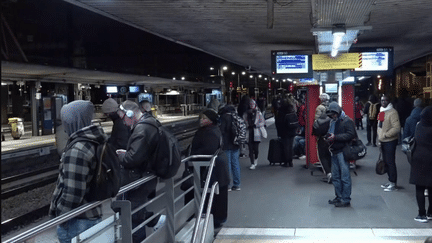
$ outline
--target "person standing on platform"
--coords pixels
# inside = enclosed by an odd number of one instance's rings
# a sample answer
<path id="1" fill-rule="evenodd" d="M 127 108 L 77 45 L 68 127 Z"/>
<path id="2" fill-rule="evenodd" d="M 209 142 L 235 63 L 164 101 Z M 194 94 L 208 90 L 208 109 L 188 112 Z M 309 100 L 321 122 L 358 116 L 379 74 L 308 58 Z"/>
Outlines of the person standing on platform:
<path id="1" fill-rule="evenodd" d="M 361 126 L 362 131 L 364 129 L 363 124 L 363 105 L 360 101 L 359 96 L 355 97 L 355 102 L 354 106 L 355 110 L 355 122 L 357 129 L 358 130 L 359 130 Z"/>
<path id="2" fill-rule="evenodd" d="M 250 98 L 248 95 L 244 95 L 241 99 L 237 108 L 238 114 L 243 120 L 245 116 L 244 116 L 247 112 L 249 108 Z M 240 147 L 240 158 L 247 158 L 246 151 L 247 144 L 241 144 Z M 247 138 L 249 138 L 249 134 L 247 131 Z"/>
<path id="3" fill-rule="evenodd" d="M 234 140 L 235 136 L 233 125 L 233 116 L 237 113 L 235 109 L 232 105 L 225 105 L 220 111 L 221 116 L 220 119 L 220 129 L 222 133 L 223 141 L 223 148 L 228 158 L 229 166 L 228 166 L 232 180 L 232 187 L 227 189 L 234 191 L 239 191 L 241 182 L 240 172 L 239 157 L 239 145 L 234 144 Z"/>
<path id="4" fill-rule="evenodd" d="M 158 130 L 155 126 L 142 122 L 144 121 L 159 124 L 158 120 L 152 116 L 151 111 L 152 110 L 142 113 L 139 107 L 135 102 L 127 100 L 122 103 L 119 108 L 119 114 L 125 125 L 131 129 L 131 133 L 126 150 L 118 153 L 121 165 L 126 169 L 136 171 L 141 174 L 141 177 L 146 174 L 149 163 L 151 163 L 155 155 L 156 149 L 159 142 L 159 135 Z M 154 179 L 126 193 L 125 198 L 131 202 L 131 206 L 133 210 L 147 202 L 151 194 L 154 194 L 157 184 L 157 180 Z M 132 227 L 135 228 L 145 220 L 152 213 L 148 212 L 144 208 L 132 215 Z M 132 235 L 133 239 L 133 242 L 140 242 L 146 238 L 145 226 Z M 152 225 L 161 225 L 165 220 L 165 215 L 161 215 L 157 220 L 153 221 Z"/>
<path id="5" fill-rule="evenodd" d="M 429 193 L 428 199 L 429 203 L 428 209 L 426 212 L 425 195 L 426 188 L 430 194 L 432 191 L 432 140 L 432 106 L 427 106 L 421 113 L 421 118 L 414 135 L 416 143 L 416 147 L 412 156 L 410 176 L 409 183 L 416 185 L 416 198 L 419 210 L 419 214 L 415 219 L 416 221 L 426 223 L 430 220 L 432 220 L 432 198 Z"/>
<path id="6" fill-rule="evenodd" d="M 257 104 L 260 110 L 264 117 L 265 117 L 267 106 L 267 101 L 264 95 L 264 93 L 261 93 L 258 98 L 257 100 Z"/>
<path id="7" fill-rule="evenodd" d="M 406 120 L 404 129 L 403 136 L 402 140 L 408 137 L 410 137 L 414 136 L 415 131 L 417 123 L 420 121 L 420 116 L 423 109 L 422 104 L 422 99 L 418 98 L 415 100 L 414 101 L 414 107 L 415 107 L 412 111 L 410 115 Z"/>
<path id="8" fill-rule="evenodd" d="M 399 136 L 399 143 L 398 141 L 399 145 L 403 136 L 401 133 L 402 133 L 405 126 L 405 123 L 413 108 L 413 104 L 411 98 L 407 95 L 409 95 L 409 92 L 404 88 L 402 88 L 399 93 L 399 97 L 394 104 L 394 107 L 398 114 L 400 123 L 401 129 Z"/>
<path id="9" fill-rule="evenodd" d="M 219 150 L 221 145 L 222 133 L 218 125 L 218 114 L 212 109 L 205 109 L 200 115 L 200 126 L 193 139 L 191 145 L 191 155 L 213 155 Z M 230 182 L 228 166 L 228 159 L 224 151 L 220 150 L 215 162 L 215 166 L 213 172 L 209 185 L 213 185 L 214 181 L 218 181 L 219 185 L 219 194 L 215 195 L 213 205 L 211 211 L 214 217 L 214 227 L 219 228 L 227 220 L 228 212 L 228 186 Z M 201 174 L 201 179 L 204 180 L 206 175 Z"/>
<path id="10" fill-rule="evenodd" d="M 377 100 L 377 99 L 375 95 L 371 95 L 370 94 L 369 99 L 364 108 L 364 114 L 366 115 L 367 127 L 367 139 L 368 141 L 366 145 L 367 146 L 373 145 L 373 147 L 376 147 L 377 131 L 377 119 L 380 107 L 380 103 Z"/>
<path id="11" fill-rule="evenodd" d="M 277 127 L 283 147 L 283 151 L 284 155 L 283 159 L 284 163 L 281 164 L 281 166 L 288 167 L 293 167 L 293 161 L 292 163 L 293 155 L 293 141 L 296 134 L 296 130 L 298 129 L 298 120 L 297 116 L 295 112 L 294 105 L 289 98 L 282 99 L 281 105 L 278 111 L 278 116 L 275 121 L 278 125 Z"/>
<path id="12" fill-rule="evenodd" d="M 396 183 L 397 185 L 397 170 L 395 160 L 396 147 L 398 144 L 398 137 L 401 129 L 398 112 L 394 109 L 392 104 L 389 102 L 389 98 L 385 95 L 381 97 L 381 106 L 380 111 L 378 115 L 378 137 L 381 144 L 381 148 L 383 160 L 386 164 L 388 168 L 387 174 L 389 182 L 381 185 L 384 190 L 385 191 L 389 192 L 397 190 Z"/>
<path id="13" fill-rule="evenodd" d="M 262 133 L 261 129 L 265 129 L 265 120 L 258 108 L 254 100 L 250 98 L 249 109 L 243 113 L 243 118 L 245 122 L 247 129 L 247 134 L 249 134 L 248 143 L 249 152 L 249 156 L 251 164 L 250 169 L 252 170 L 256 169 L 258 162 L 259 149 L 259 145 L 261 141 Z"/>
<path id="14" fill-rule="evenodd" d="M 65 150 L 61 156 L 59 174 L 55 190 L 53 194 L 49 211 L 49 217 L 56 217 L 66 213 L 89 202 L 86 198 L 89 191 L 90 184 L 96 172 L 96 143 L 103 143 L 108 139 L 101 126 L 92 125 L 91 121 L 94 115 L 94 105 L 89 101 L 77 100 L 64 105 L 61 109 L 61 118 L 65 131 L 69 136 Z M 98 206 L 64 223 L 60 224 L 57 228 L 57 234 L 58 238 L 61 243 L 70 243 L 71 239 L 100 222 L 102 214 L 102 208 Z M 74 143 L 73 140 L 82 138 L 92 140 L 95 142 L 85 141 L 79 141 Z"/>
<path id="15" fill-rule="evenodd" d="M 333 204 L 337 207 L 349 207 L 351 199 L 350 196 L 352 187 L 350 171 L 350 162 L 345 160 L 343 152 L 344 147 L 357 136 L 353 120 L 347 116 L 336 102 L 331 102 L 327 110 L 327 114 L 331 119 L 329 129 L 325 139 L 330 146 L 332 166 L 332 181 L 335 191 L 336 196 L 333 200 L 329 200 L 329 204 Z"/>
<path id="16" fill-rule="evenodd" d="M 130 128 L 125 125 L 122 120 L 118 114 L 119 105 L 116 100 L 112 99 L 113 98 L 109 98 L 103 102 L 102 109 L 103 113 L 107 115 L 113 122 L 113 126 L 112 129 L 111 134 L 108 140 L 108 143 L 112 144 L 116 150 L 119 149 L 126 149 L 129 138 L 131 134 Z"/>
<path id="17" fill-rule="evenodd" d="M 324 139 L 326 134 L 324 133 L 322 134 L 317 134 L 317 147 L 319 160 L 322 166 L 327 178 L 327 182 L 330 183 L 332 179 L 331 168 L 332 163 L 331 160 L 331 155 L 329 151 L 329 145 Z M 326 112 L 329 103 L 330 97 L 328 94 L 324 93 L 319 96 L 321 103 L 316 109 L 315 114 L 315 123 L 323 127 L 326 132 L 329 124 Z"/>

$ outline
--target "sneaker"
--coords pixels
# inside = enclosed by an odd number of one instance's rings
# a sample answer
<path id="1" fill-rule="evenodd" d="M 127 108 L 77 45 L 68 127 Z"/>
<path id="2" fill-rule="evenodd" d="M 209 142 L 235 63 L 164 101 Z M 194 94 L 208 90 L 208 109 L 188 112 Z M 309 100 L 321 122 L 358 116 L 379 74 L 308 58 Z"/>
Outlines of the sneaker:
<path id="1" fill-rule="evenodd" d="M 369 142 L 365 145 L 367 146 L 371 146 L 373 144 Z"/>
<path id="2" fill-rule="evenodd" d="M 242 154 L 238 157 L 243 158 L 247 158 L 247 155 L 243 154 Z"/>
<path id="3" fill-rule="evenodd" d="M 375 144 L 373 144 L 373 147 L 377 147 L 377 145 Z"/>
<path id="4" fill-rule="evenodd" d="M 232 191 L 232 188 L 230 186 L 228 189 L 228 192 Z"/>
<path id="5" fill-rule="evenodd" d="M 166 220 L 166 216 L 164 215 L 160 215 L 159 219 L 156 225 L 153 227 L 154 231 L 158 230 L 160 228 L 164 225 Z"/>
<path id="6" fill-rule="evenodd" d="M 392 183 L 389 187 L 385 188 L 384 191 L 389 192 L 398 190 L 396 187 L 396 185 Z"/>
<path id="7" fill-rule="evenodd" d="M 256 169 L 256 165 L 254 164 L 253 164 L 248 168 L 252 170 Z"/>
<path id="8" fill-rule="evenodd" d="M 428 221 L 428 219 L 426 215 L 419 215 L 413 219 L 415 220 L 415 221 L 423 223 L 427 223 Z"/>
<path id="9" fill-rule="evenodd" d="M 306 155 L 303 155 L 298 158 L 303 160 L 304 159 L 306 159 Z"/>
<path id="10" fill-rule="evenodd" d="M 332 200 L 329 200 L 328 203 L 331 204 L 335 204 L 340 202 L 340 198 L 337 197 Z"/>
<path id="11" fill-rule="evenodd" d="M 332 183 L 332 175 L 333 174 L 329 173 L 327 175 L 327 183 L 330 183 L 328 184 Z"/>
<path id="12" fill-rule="evenodd" d="M 389 181 L 388 183 L 382 184 L 381 187 L 382 188 L 384 189 L 389 187 L 391 183 Z"/>
<path id="13" fill-rule="evenodd" d="M 239 191 L 242 189 L 238 186 L 234 186 L 230 189 L 233 191 Z"/>
<path id="14" fill-rule="evenodd" d="M 425 189 L 424 193 L 425 197 L 428 197 L 429 196 L 428 189 Z"/>
<path id="15" fill-rule="evenodd" d="M 336 207 L 350 207 L 350 202 L 345 203 L 339 202 L 338 202 L 333 205 Z"/>
<path id="16" fill-rule="evenodd" d="M 432 214 L 427 214 L 427 216 L 426 216 L 428 220 L 432 220 Z"/>

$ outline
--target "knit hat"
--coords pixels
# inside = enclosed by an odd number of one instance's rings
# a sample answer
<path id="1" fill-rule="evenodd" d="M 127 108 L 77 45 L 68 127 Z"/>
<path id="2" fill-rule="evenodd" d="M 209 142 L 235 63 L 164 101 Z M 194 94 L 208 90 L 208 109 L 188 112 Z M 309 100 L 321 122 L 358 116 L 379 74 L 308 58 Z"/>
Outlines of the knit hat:
<path id="1" fill-rule="evenodd" d="M 89 101 L 81 100 L 77 100 L 65 105 L 61 108 L 61 119 L 64 126 L 65 131 L 69 136 L 79 130 L 87 126 L 91 125 L 91 121 L 94 115 L 94 105 Z"/>
<path id="2" fill-rule="evenodd" d="M 212 109 L 207 109 L 202 112 L 203 116 L 204 115 L 215 124 L 217 124 L 218 118 L 219 117 L 216 111 Z"/>
<path id="3" fill-rule="evenodd" d="M 108 114 L 112 113 L 117 111 L 119 106 L 117 102 L 113 99 L 112 98 L 108 98 L 103 102 L 102 109 L 103 113 Z"/>
<path id="4" fill-rule="evenodd" d="M 422 104 L 422 99 L 420 98 L 418 98 L 414 100 L 414 107 L 420 107 Z"/>

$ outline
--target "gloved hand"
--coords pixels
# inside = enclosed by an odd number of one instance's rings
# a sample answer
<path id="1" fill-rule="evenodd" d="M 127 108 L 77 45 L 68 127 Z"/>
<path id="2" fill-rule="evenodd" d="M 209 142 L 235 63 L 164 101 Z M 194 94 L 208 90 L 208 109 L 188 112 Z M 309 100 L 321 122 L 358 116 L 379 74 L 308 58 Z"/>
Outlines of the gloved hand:
<path id="1" fill-rule="evenodd" d="M 326 138 L 326 141 L 329 143 L 333 143 L 335 140 L 335 136 L 332 132 L 331 134 L 328 134 Z"/>

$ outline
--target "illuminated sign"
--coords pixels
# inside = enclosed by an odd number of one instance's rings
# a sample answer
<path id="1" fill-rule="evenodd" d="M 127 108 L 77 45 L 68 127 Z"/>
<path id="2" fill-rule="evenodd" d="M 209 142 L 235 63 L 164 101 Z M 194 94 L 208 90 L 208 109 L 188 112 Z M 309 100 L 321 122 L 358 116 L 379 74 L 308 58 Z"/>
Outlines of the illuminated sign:
<path id="1" fill-rule="evenodd" d="M 312 55 L 312 69 L 315 70 L 323 70 L 346 69 L 354 69 L 359 67 L 360 65 L 360 54 L 358 53 L 341 53 L 337 58 L 333 58 L 325 54 L 316 54 Z"/>
<path id="2" fill-rule="evenodd" d="M 387 52 L 364 52 L 360 53 L 360 55 L 361 60 L 362 64 L 360 67 L 356 68 L 355 67 L 355 71 L 387 71 L 388 69 L 389 57 L 389 53 Z"/>
<path id="3" fill-rule="evenodd" d="M 276 72 L 277 74 L 298 73 L 308 73 L 308 55 L 277 55 L 276 58 Z"/>

